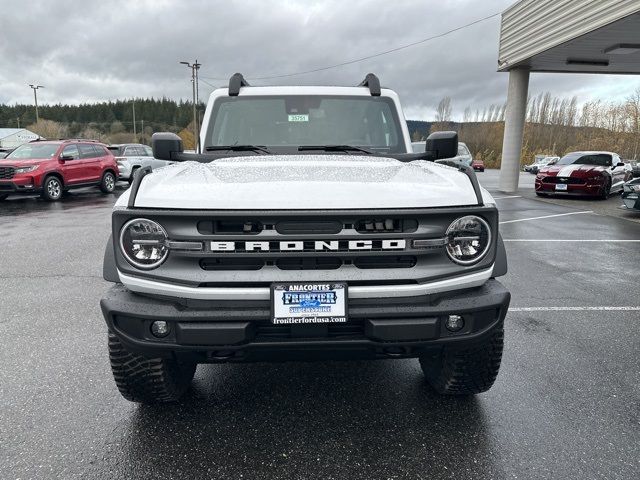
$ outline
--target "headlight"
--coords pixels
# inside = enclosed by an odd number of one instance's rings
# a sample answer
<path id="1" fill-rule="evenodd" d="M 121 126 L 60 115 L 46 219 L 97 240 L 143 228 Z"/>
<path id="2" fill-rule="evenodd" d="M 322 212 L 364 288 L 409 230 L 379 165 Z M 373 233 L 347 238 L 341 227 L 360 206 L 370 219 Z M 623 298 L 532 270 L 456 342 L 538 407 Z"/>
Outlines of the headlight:
<path id="1" fill-rule="evenodd" d="M 34 166 L 29 166 L 19 167 L 15 168 L 15 173 L 19 173 L 17 174 L 23 173 L 27 173 L 31 172 L 35 170 L 40 166 L 36 165 L 32 165 Z"/>
<path id="2" fill-rule="evenodd" d="M 457 219 L 452 222 L 446 231 L 446 248 L 448 256 L 455 262 L 462 265 L 470 265 L 476 263 L 485 256 L 489 249 L 491 242 L 491 231 L 489 226 L 486 221 L 479 217 L 475 216 L 465 216 Z"/>
<path id="3" fill-rule="evenodd" d="M 120 238 L 120 246 L 123 254 L 129 263 L 138 268 L 147 270 L 156 268 L 163 263 L 167 256 L 169 251 L 166 245 L 167 236 L 166 232 L 162 226 L 156 222 L 146 219 L 141 218 L 128 221 L 121 229 Z"/>

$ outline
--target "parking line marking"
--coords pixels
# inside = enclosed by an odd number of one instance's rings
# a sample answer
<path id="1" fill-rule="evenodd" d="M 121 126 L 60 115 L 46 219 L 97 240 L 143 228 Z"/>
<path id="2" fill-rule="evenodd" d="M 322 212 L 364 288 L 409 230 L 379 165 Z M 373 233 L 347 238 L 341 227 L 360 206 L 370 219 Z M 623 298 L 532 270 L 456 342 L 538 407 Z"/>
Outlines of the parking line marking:
<path id="1" fill-rule="evenodd" d="M 498 197 L 494 197 L 494 200 L 508 199 L 515 198 L 521 198 L 521 196 L 516 195 L 514 196 L 510 196 Z"/>
<path id="2" fill-rule="evenodd" d="M 549 307 L 519 307 L 509 308 L 509 312 L 525 312 L 548 311 L 640 311 L 640 306 L 593 306 L 591 307 L 587 306 L 577 307 L 565 306 L 567 307 L 559 306 L 551 306 Z"/>
<path id="3" fill-rule="evenodd" d="M 636 243 L 640 242 L 640 239 L 503 239 L 504 242 L 568 242 L 595 242 L 618 243 Z"/>
<path id="4" fill-rule="evenodd" d="M 498 222 L 501 224 L 506 224 L 534 220 L 551 218 L 571 215 L 584 214 L 593 213 L 593 211 L 580 211 L 576 212 L 570 212 L 566 213 L 549 215 L 543 216 L 511 220 Z"/>

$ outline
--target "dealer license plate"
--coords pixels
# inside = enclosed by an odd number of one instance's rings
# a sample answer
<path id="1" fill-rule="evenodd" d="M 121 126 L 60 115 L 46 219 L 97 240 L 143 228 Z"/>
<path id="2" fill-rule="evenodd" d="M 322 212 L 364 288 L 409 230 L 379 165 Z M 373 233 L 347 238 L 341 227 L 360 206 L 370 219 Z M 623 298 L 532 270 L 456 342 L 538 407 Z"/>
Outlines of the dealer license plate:
<path id="1" fill-rule="evenodd" d="M 294 284 L 273 284 L 272 289 L 272 324 L 308 324 L 343 323 L 347 322 L 347 283 L 296 283 Z"/>
<path id="2" fill-rule="evenodd" d="M 555 189 L 557 191 L 567 191 L 567 184 L 556 184 Z"/>

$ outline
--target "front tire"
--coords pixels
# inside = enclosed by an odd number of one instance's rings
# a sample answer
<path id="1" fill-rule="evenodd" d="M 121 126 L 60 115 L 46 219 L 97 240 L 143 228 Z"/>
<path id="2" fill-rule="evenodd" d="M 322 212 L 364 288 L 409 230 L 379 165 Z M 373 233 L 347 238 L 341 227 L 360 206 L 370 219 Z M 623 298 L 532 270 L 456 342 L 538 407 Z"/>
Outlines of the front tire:
<path id="1" fill-rule="evenodd" d="M 463 347 L 445 346 L 441 352 L 436 358 L 426 355 L 420 358 L 420 364 L 427 380 L 436 391 L 443 395 L 469 395 L 481 393 L 490 389 L 498 374 L 501 362 L 504 340 L 504 329 L 502 321 L 490 335 L 480 342 Z"/>
<path id="2" fill-rule="evenodd" d="M 62 182 L 58 177 L 54 176 L 49 176 L 45 178 L 43 183 L 42 198 L 50 202 L 54 202 L 60 200 L 63 194 L 63 186 Z"/>
<path id="3" fill-rule="evenodd" d="M 194 376 L 197 365 L 196 363 L 181 363 L 174 359 L 156 358 L 148 358 L 127 351 L 114 333 L 108 333 L 108 340 L 109 354 L 113 376 L 116 384 L 122 396 L 129 401 L 146 404 L 168 403 L 177 402 L 189 387 Z"/>
<path id="4" fill-rule="evenodd" d="M 602 191 L 599 196 L 600 199 L 605 200 L 609 198 L 611 187 L 611 179 L 606 178 Z"/>
<path id="5" fill-rule="evenodd" d="M 100 190 L 104 193 L 113 193 L 115 189 L 116 180 L 115 176 L 112 172 L 108 171 L 103 174 L 100 185 Z"/>

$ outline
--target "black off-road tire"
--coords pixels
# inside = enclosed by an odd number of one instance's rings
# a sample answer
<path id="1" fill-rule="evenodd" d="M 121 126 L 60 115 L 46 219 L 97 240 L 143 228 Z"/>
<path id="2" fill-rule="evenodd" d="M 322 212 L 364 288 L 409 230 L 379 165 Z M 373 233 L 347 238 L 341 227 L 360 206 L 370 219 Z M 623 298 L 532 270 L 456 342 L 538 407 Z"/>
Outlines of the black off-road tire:
<path id="1" fill-rule="evenodd" d="M 56 176 L 50 175 L 44 179 L 42 186 L 42 191 L 41 195 L 43 199 L 50 202 L 54 202 L 59 200 L 62 198 L 64 191 L 64 186 L 62 180 Z"/>
<path id="2" fill-rule="evenodd" d="M 177 402 L 189 387 L 194 376 L 197 364 L 193 363 L 180 363 L 174 359 L 156 358 L 147 358 L 127 351 L 114 333 L 108 333 L 108 343 L 111 366 L 115 382 L 122 396 L 129 401 L 147 404 L 168 403 Z"/>
<path id="3" fill-rule="evenodd" d="M 103 174 L 100 184 L 100 190 L 104 193 L 113 193 L 115 189 L 115 186 L 117 179 L 114 173 L 110 171 L 108 171 Z"/>
<path id="4" fill-rule="evenodd" d="M 431 356 L 420 357 L 420 364 L 428 382 L 439 393 L 445 395 L 469 395 L 481 393 L 490 389 L 498 374 L 501 362 L 504 340 L 503 322 L 499 324 L 487 338 L 464 348 L 445 346 L 440 355 L 435 358 Z"/>

